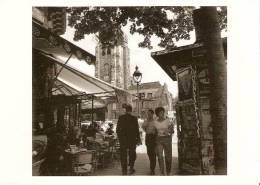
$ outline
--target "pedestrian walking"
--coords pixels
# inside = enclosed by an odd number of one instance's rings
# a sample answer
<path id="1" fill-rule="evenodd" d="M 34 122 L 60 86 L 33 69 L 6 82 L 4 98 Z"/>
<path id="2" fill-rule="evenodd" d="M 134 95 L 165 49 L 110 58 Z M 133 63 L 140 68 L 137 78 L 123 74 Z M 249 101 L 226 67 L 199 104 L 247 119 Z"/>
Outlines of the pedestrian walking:
<path id="1" fill-rule="evenodd" d="M 147 153 L 149 158 L 150 164 L 150 174 L 153 175 L 155 174 L 156 160 L 155 145 L 156 147 L 156 130 L 153 115 L 154 117 L 154 111 L 151 109 L 150 108 L 147 112 L 147 118 L 143 124 L 142 127 L 144 130 L 146 134 L 145 137 L 145 142 L 147 149 Z"/>
<path id="2" fill-rule="evenodd" d="M 129 167 L 130 165 L 129 173 L 132 174 L 135 172 L 134 165 L 136 158 L 136 145 L 141 143 L 141 141 L 139 133 L 139 128 L 138 124 L 137 117 L 136 117 L 132 115 L 131 116 L 132 108 L 130 105 L 126 105 L 125 108 L 125 114 L 120 116 L 118 120 L 116 131 L 117 134 L 119 139 L 120 147 L 120 157 L 121 161 L 122 173 L 123 175 L 127 175 L 127 163 L 128 165 L 127 159 L 129 159 Z"/>
<path id="3" fill-rule="evenodd" d="M 155 113 L 158 118 L 155 122 L 155 127 L 157 131 L 156 146 L 156 154 L 158 158 L 159 165 L 161 174 L 164 175 L 165 175 L 164 168 L 164 159 L 165 157 L 166 170 L 166 174 L 169 175 L 170 175 L 171 171 L 172 157 L 172 135 L 174 132 L 173 124 L 168 120 L 170 119 L 166 119 L 164 113 L 165 115 L 165 110 L 163 107 L 159 107 L 155 109 Z M 163 153 L 164 151 L 164 155 L 163 157 Z"/>

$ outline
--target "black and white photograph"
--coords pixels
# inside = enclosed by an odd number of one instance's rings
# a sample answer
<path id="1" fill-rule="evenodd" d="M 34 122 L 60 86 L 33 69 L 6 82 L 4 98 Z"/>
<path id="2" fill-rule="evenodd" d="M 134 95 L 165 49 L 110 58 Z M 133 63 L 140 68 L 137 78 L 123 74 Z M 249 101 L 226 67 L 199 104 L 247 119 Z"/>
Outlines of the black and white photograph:
<path id="1" fill-rule="evenodd" d="M 34 176 L 72 176 L 77 175 L 110 176 L 129 175 L 146 176 L 199 175 L 227 175 L 227 119 L 226 97 L 227 31 L 227 6 L 203 6 L 199 7 L 185 6 L 156 6 L 94 7 L 32 7 L 32 61 L 33 117 L 32 121 L 33 129 L 33 158 L 32 171 Z M 208 85 L 207 93 L 200 85 L 201 80 Z"/>
<path id="2" fill-rule="evenodd" d="M 1 154 L 0 159 L 0 185 L 36 185 L 55 184 L 67 185 L 132 184 L 220 185 L 260 185 L 260 147 L 259 142 L 260 102 L 260 2 L 256 0 L 245 1 L 207 0 L 164 0 L 160 1 L 150 0 L 114 1 L 64 0 L 34 0 L 23 2 L 11 0 L 0 1 L 1 39 L 1 109 L 0 122 L 2 126 L 0 137 Z"/>

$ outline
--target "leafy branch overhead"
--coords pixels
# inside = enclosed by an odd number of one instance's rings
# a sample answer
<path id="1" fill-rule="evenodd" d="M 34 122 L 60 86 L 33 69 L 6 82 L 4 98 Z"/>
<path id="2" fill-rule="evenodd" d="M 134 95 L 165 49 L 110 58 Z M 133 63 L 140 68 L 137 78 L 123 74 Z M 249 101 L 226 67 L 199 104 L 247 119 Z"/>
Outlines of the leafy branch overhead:
<path id="1" fill-rule="evenodd" d="M 155 35 L 160 38 L 159 46 L 165 48 L 175 47 L 175 42 L 181 39 L 190 39 L 190 33 L 193 29 L 192 12 L 195 7 L 161 7 L 155 6 L 157 7 L 75 7 L 67 8 L 69 26 L 75 28 L 74 40 L 77 41 L 83 39 L 85 34 L 95 34 L 101 43 L 105 45 L 116 45 L 123 37 L 122 27 L 126 26 L 128 23 L 130 26 L 130 34 L 138 33 L 144 36 L 143 41 L 139 43 L 139 47 L 142 47 L 152 49 L 151 41 L 151 37 Z M 218 7 L 219 17 L 220 29 L 227 29 L 227 11 L 226 7 Z"/>

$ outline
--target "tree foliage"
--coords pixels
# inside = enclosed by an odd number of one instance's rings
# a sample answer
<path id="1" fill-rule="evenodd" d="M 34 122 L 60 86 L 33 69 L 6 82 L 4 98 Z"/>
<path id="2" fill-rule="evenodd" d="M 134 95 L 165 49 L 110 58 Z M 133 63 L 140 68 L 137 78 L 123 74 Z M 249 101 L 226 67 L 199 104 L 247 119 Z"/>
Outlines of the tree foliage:
<path id="1" fill-rule="evenodd" d="M 151 38 L 154 35 L 160 38 L 159 46 L 164 48 L 175 47 L 175 42 L 181 39 L 190 39 L 190 33 L 193 29 L 192 12 L 195 7 L 164 7 L 155 6 L 151 7 L 73 7 L 67 8 L 69 26 L 75 28 L 74 39 L 76 41 L 83 39 L 85 34 L 95 34 L 103 45 L 116 45 L 123 35 L 122 28 L 128 24 L 130 25 L 130 34 L 138 33 L 144 36 L 143 41 L 139 43 L 139 47 L 152 49 Z M 226 7 L 218 7 L 220 28 L 225 30 L 227 27 L 227 11 Z"/>

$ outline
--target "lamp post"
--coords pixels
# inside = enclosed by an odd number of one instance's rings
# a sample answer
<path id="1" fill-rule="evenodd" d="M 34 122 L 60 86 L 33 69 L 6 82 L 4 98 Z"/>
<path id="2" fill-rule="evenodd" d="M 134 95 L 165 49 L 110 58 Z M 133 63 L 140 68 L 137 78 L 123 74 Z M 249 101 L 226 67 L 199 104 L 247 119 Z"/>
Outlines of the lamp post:
<path id="1" fill-rule="evenodd" d="M 138 65 L 137 67 L 136 65 L 135 70 L 133 74 L 133 77 L 134 81 L 137 85 L 137 98 L 138 96 L 137 103 L 137 112 L 139 118 L 139 102 L 140 98 L 139 93 L 139 86 L 142 79 L 142 74 L 138 69 Z"/>

